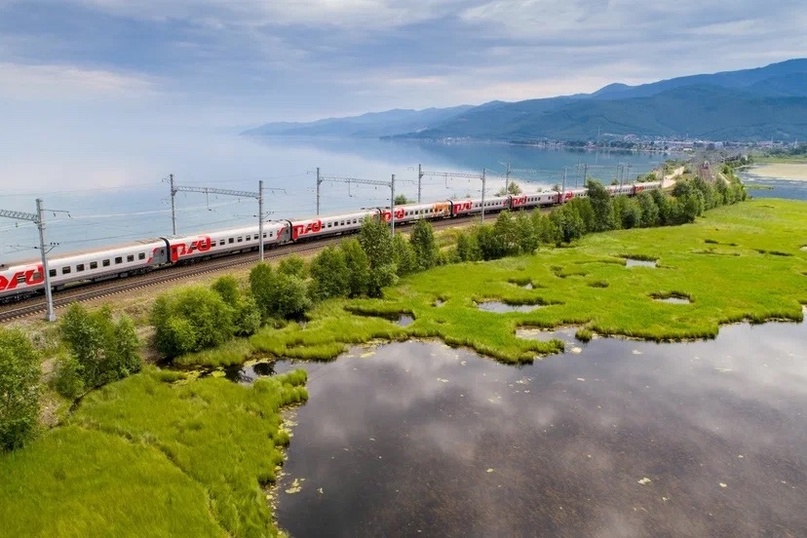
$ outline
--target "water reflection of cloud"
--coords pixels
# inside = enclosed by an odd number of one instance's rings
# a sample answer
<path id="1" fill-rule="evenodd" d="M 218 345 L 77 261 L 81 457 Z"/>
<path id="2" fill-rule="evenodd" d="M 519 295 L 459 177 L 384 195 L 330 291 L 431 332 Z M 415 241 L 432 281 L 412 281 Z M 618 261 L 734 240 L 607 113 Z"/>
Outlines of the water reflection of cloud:
<path id="1" fill-rule="evenodd" d="M 662 531 L 687 535 L 753 535 L 774 524 L 785 532 L 807 531 L 807 516 L 799 510 L 807 480 L 803 465 L 807 452 L 807 432 L 801 412 L 807 402 L 806 367 L 798 358 L 807 338 L 804 323 L 725 327 L 716 340 L 673 345 L 602 339 L 593 340 L 582 355 L 563 354 L 517 370 L 441 344 L 414 342 L 379 347 L 373 357 L 361 360 L 339 359 L 309 383 L 313 398 L 301 410 L 287 468 L 345 496 L 330 508 L 351 515 L 324 523 L 354 535 L 402 527 L 405 518 L 410 533 L 510 535 L 565 532 L 578 536 L 647 536 Z M 322 499 L 302 493 L 281 503 L 280 522 L 294 521 Z M 289 525 L 291 533 L 311 534 L 316 527 Z"/>

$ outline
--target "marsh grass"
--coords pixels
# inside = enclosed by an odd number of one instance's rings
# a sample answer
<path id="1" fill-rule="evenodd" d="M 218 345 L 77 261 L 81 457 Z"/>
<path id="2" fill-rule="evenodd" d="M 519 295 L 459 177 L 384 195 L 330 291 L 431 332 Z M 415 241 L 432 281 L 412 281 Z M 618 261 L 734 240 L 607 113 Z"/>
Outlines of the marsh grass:
<path id="1" fill-rule="evenodd" d="M 558 347 L 514 337 L 517 326 L 555 327 L 566 324 L 581 325 L 598 334 L 666 341 L 716 337 L 721 324 L 743 321 L 761 322 L 772 319 L 802 320 L 801 303 L 807 303 L 804 276 L 807 272 L 803 233 L 807 226 L 805 203 L 769 199 L 763 204 L 754 201 L 713 210 L 695 223 L 676 227 L 626 230 L 589 235 L 571 248 L 541 249 L 535 255 L 442 266 L 404 278 L 396 287 L 385 289 L 385 299 L 330 300 L 315 307 L 306 328 L 296 324 L 264 329 L 250 339 L 248 349 L 226 351 L 227 357 L 259 352 L 281 357 L 331 361 L 351 345 L 378 339 L 395 341 L 413 337 L 437 337 L 454 346 L 465 346 L 504 362 L 528 362 L 541 355 L 558 351 Z M 478 310 L 474 302 L 497 301 L 512 305 L 542 305 L 546 307 L 527 312 L 490 313 Z M 654 294 L 673 293 L 698 300 L 684 307 L 652 300 Z M 651 271 L 624 271 L 626 258 L 657 263 L 658 269 Z M 402 313 L 413 316 L 415 322 L 404 328 L 393 321 Z M 213 356 L 199 355 L 183 360 L 214 364 Z M 529 282 L 534 289 L 523 288 Z"/>
<path id="2" fill-rule="evenodd" d="M 307 401 L 304 370 L 256 381 L 252 387 L 244 387 L 222 379 L 207 378 L 181 384 L 173 383 L 179 377 L 148 368 L 145 372 L 108 385 L 84 398 L 66 427 L 51 430 L 25 450 L 0 458 L 0 470 L 5 482 L 0 490 L 0 514 L 5 524 L 0 533 L 10 536 L 55 535 L 90 536 L 257 536 L 277 533 L 263 487 L 275 480 L 276 467 L 283 461 L 282 448 L 289 443 L 289 434 L 281 428 L 280 407 Z"/>
<path id="3" fill-rule="evenodd" d="M 575 338 L 582 342 L 589 342 L 593 337 L 593 332 L 588 328 L 583 327 L 577 330 L 575 334 Z"/>

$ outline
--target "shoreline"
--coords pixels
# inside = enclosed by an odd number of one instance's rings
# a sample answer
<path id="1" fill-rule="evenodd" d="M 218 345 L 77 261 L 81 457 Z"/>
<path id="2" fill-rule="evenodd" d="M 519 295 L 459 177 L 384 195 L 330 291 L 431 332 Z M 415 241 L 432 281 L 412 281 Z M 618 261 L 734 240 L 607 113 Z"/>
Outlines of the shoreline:
<path id="1" fill-rule="evenodd" d="M 752 166 L 743 172 L 750 180 L 759 179 L 774 179 L 792 181 L 802 181 L 807 182 L 807 163 L 765 163 Z"/>

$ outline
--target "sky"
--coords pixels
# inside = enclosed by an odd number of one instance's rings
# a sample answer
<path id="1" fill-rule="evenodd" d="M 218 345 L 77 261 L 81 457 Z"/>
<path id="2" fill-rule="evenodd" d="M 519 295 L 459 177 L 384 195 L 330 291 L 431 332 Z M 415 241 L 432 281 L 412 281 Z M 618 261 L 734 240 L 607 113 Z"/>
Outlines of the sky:
<path id="1" fill-rule="evenodd" d="M 418 109 L 593 92 L 612 82 L 637 84 L 685 75 L 751 68 L 807 55 L 807 13 L 801 0 L 677 0 L 665 2 L 609 0 L 0 0 L 0 209 L 3 192 L 61 185 L 115 184 L 149 172 L 137 163 L 165 146 L 165 141 L 208 133 L 233 133 L 271 121 L 305 121 L 399 108 Z M 138 155 L 121 166 L 122 154 Z"/>

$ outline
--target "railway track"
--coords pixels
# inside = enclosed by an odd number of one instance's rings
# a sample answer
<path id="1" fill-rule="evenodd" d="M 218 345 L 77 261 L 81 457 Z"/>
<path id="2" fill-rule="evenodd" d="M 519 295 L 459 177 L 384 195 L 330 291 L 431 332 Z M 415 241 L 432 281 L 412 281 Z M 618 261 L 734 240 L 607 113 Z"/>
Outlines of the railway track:
<path id="1" fill-rule="evenodd" d="M 201 261 L 192 264 L 165 268 L 147 273 L 86 284 L 54 292 L 53 297 L 54 309 L 76 302 L 83 302 L 127 293 L 167 283 L 181 283 L 195 277 L 253 265 L 258 262 L 256 251 L 250 251 L 235 255 Z M 44 295 L 39 295 L 21 301 L 0 306 L 0 323 L 29 317 L 47 312 Z M 315 251 L 339 242 L 343 237 L 332 237 L 317 242 L 292 244 L 286 247 L 266 251 L 264 257 L 266 261 L 278 259 L 291 254 L 301 254 Z"/>
<path id="2" fill-rule="evenodd" d="M 169 267 L 143 274 L 84 284 L 58 291 L 53 293 L 54 310 L 76 302 L 84 302 L 128 293 L 167 283 L 180 283 L 196 277 L 257 264 L 257 251 L 253 250 L 239 254 L 199 261 L 191 264 Z M 44 294 L 8 304 L 0 305 L 0 323 L 27 318 L 47 312 Z M 304 254 L 313 253 L 326 247 L 340 243 L 347 236 L 335 236 L 308 242 L 295 243 L 265 251 L 265 261 L 275 260 L 293 254 Z M 432 221 L 432 226 L 436 230 L 468 226 L 479 221 L 477 215 L 454 218 L 440 221 Z M 411 227 L 407 225 L 400 228 L 405 229 Z"/>

